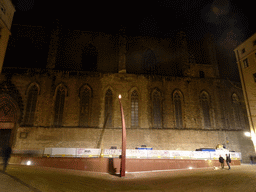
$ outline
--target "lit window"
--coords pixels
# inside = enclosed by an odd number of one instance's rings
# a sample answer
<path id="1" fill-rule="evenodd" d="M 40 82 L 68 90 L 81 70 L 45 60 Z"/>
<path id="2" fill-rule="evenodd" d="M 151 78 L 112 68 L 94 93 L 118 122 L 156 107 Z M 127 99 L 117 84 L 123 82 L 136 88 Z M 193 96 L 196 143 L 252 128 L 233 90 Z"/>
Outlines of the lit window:
<path id="1" fill-rule="evenodd" d="M 243 59 L 244 67 L 245 68 L 249 67 L 248 61 L 247 57 L 244 61 Z"/>

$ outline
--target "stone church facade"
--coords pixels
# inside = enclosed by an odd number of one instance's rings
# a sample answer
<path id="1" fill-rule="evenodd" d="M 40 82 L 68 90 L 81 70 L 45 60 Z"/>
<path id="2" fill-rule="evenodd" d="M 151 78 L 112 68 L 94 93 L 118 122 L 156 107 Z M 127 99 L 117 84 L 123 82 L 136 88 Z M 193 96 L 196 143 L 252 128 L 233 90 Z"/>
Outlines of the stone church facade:
<path id="1" fill-rule="evenodd" d="M 193 151 L 199 148 L 215 148 L 218 144 L 222 144 L 231 151 L 241 152 L 245 161 L 253 151 L 252 141 L 244 136 L 244 132 L 249 130 L 241 85 L 219 77 L 217 55 L 210 37 L 203 42 L 201 47 L 194 47 L 187 42 L 185 34 L 181 31 L 174 39 L 146 37 L 128 37 L 121 31 L 116 35 L 102 33 L 66 30 L 56 27 L 49 38 L 48 54 L 44 68 L 24 68 L 20 69 L 4 66 L 0 79 L 0 120 L 1 130 L 9 138 L 5 141 L 10 143 L 14 149 L 25 150 L 41 150 L 52 147 L 75 148 L 109 148 L 114 147 L 121 148 L 121 141 L 122 127 L 119 101 L 118 97 L 121 93 L 127 131 L 127 148 L 132 149 L 145 145 L 156 150 L 186 150 Z"/>

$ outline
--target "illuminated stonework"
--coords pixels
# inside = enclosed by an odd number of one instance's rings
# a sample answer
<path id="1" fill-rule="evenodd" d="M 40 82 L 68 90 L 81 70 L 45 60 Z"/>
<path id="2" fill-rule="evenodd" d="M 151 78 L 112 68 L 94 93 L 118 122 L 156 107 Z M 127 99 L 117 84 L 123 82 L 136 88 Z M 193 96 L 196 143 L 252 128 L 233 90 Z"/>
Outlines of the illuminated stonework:
<path id="1" fill-rule="evenodd" d="M 243 162 L 249 161 L 249 154 L 253 149 L 251 141 L 243 135 L 243 131 L 249 131 L 249 127 L 241 88 L 240 84 L 219 78 L 216 64 L 212 59 L 207 63 L 196 63 L 201 58 L 196 58 L 191 62 L 184 46 L 186 46 L 184 35 L 181 41 L 169 39 L 158 39 L 151 37 L 127 37 L 123 44 L 118 42 L 119 36 L 100 33 L 77 31 L 69 33 L 70 40 L 56 37 L 58 33 L 52 35 L 59 40 L 50 42 L 48 59 L 44 69 L 22 69 L 4 68 L 0 78 L 0 82 L 11 81 L 18 91 L 17 96 L 12 95 L 13 99 L 18 101 L 19 93 L 24 110 L 20 109 L 21 122 L 17 123 L 14 148 L 19 149 L 35 149 L 42 150 L 53 147 L 92 148 L 97 148 L 99 142 L 103 148 L 121 147 L 122 128 L 118 96 L 122 94 L 122 101 L 127 131 L 127 148 L 132 149 L 145 145 L 157 150 L 195 150 L 199 148 L 214 148 L 219 144 L 223 144 L 227 149 L 242 152 Z M 1 86 L 1 90 L 5 91 L 12 88 Z M 84 50 L 94 50 L 87 52 L 85 55 Z M 234 111 L 242 116 L 234 115 Z M 199 74 L 204 71 L 204 76 Z M 85 49 L 88 45 L 91 49 Z M 28 124 L 26 119 L 30 119 Z"/>

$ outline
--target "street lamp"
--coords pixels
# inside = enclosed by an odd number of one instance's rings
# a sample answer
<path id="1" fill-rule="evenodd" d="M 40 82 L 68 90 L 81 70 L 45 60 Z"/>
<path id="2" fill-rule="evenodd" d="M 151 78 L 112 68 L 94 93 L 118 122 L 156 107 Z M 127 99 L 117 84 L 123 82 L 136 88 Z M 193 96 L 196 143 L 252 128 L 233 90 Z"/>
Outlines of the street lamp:
<path id="1" fill-rule="evenodd" d="M 250 131 L 252 132 L 244 132 L 244 135 L 248 137 L 250 137 L 250 138 L 252 141 L 254 146 L 254 150 L 256 150 L 255 146 L 256 140 L 256 136 L 254 132 L 255 131 Z"/>
<path id="2" fill-rule="evenodd" d="M 126 130 L 124 116 L 123 109 L 121 101 L 121 95 L 119 95 L 119 100 L 121 113 L 122 125 L 122 148 L 121 163 L 120 173 L 121 177 L 124 176 L 125 176 L 125 168 L 126 152 Z"/>
<path id="3" fill-rule="evenodd" d="M 251 133 L 249 132 L 244 132 L 244 135 L 248 137 L 251 137 Z"/>

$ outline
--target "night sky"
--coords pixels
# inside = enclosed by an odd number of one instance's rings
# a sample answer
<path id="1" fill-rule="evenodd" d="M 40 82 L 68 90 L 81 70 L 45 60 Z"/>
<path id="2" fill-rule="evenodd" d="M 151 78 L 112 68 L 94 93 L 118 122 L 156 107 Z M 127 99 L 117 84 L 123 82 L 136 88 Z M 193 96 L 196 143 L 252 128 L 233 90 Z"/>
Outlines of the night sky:
<path id="1" fill-rule="evenodd" d="M 254 4 L 245 6 L 243 1 L 213 0 L 171 0 L 139 1 L 120 1 L 118 5 L 112 1 L 62 1 L 58 4 L 48 0 L 41 1 L 29 0 L 12 0 L 16 10 L 13 20 L 13 24 L 44 26 L 50 26 L 56 18 L 59 19 L 61 24 L 65 27 L 72 29 L 103 32 L 117 34 L 119 29 L 123 26 L 126 30 L 126 34 L 135 36 L 139 35 L 143 35 L 161 37 L 173 37 L 177 32 L 181 30 L 185 31 L 188 40 L 201 40 L 207 32 L 213 34 L 217 46 L 220 51 L 227 56 L 228 60 L 234 59 L 233 49 L 243 41 L 256 32 L 252 26 L 255 22 L 249 17 L 254 11 Z M 225 71 L 237 68 L 235 63 L 220 67 L 225 77 Z"/>

